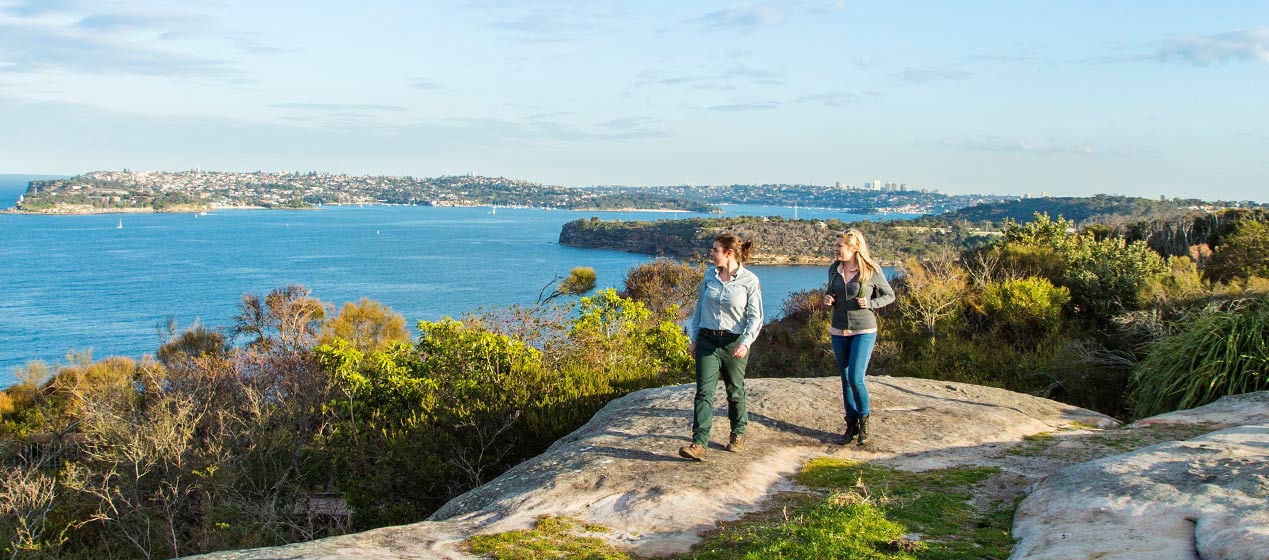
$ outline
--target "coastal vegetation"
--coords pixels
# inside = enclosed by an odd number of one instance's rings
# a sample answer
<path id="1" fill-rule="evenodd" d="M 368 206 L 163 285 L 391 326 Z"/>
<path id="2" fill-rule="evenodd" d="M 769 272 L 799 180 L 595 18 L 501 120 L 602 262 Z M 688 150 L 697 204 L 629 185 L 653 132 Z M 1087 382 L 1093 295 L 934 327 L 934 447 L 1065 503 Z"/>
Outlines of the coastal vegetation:
<path id="1" fill-rule="evenodd" d="M 1018 198 L 1011 196 L 975 194 L 953 195 L 931 190 L 892 184 L 885 188 L 878 184 L 869 188 L 857 188 L 846 185 L 825 186 L 797 184 L 728 184 L 723 185 L 615 186 L 598 186 L 587 189 L 601 193 L 648 193 L 669 197 L 709 201 L 715 204 L 737 204 L 812 208 L 835 208 L 862 214 L 906 213 L 911 214 L 939 214 L 960 208 Z"/>
<path id="2" fill-rule="evenodd" d="M 1234 222 L 1212 247 L 1196 244 L 1189 252 L 1207 257 L 1159 254 L 1143 240 L 1132 241 L 1096 227 L 1077 228 L 1072 221 L 1040 214 L 1027 223 L 1007 222 L 1001 236 L 989 245 L 903 261 L 896 279 L 897 304 L 880 309 L 882 333 L 873 357 L 872 371 L 882 374 L 951 380 L 999 387 L 1043 396 L 1126 418 L 1207 404 L 1220 396 L 1269 388 L 1269 352 L 1264 342 L 1263 322 L 1268 319 L 1269 280 L 1248 266 L 1227 280 L 1216 254 L 1256 252 L 1266 238 L 1255 240 L 1236 232 L 1262 232 L 1263 213 L 1229 210 L 1223 219 Z M 755 376 L 806 376 L 835 375 L 827 334 L 828 312 L 818 304 L 818 288 L 785 301 L 782 318 L 766 327 L 754 346 L 748 373 Z M 1193 221 L 1208 221 L 1209 216 L 1194 216 Z"/>
<path id="3" fill-rule="evenodd" d="M 626 251 L 679 259 L 700 260 L 715 235 L 728 231 L 755 242 L 755 251 L 749 261 L 754 264 L 828 264 L 828 252 L 836 233 L 848 228 L 857 228 L 875 242 L 874 257 L 888 265 L 898 264 L 904 257 L 927 257 L 944 250 L 954 250 L 988 243 L 998 232 L 976 230 L 966 222 L 930 225 L 904 220 L 845 222 L 838 220 L 792 220 L 777 216 L 767 217 L 740 217 L 672 219 L 652 221 L 603 220 L 596 218 L 575 220 L 564 225 L 560 235 L 560 243 L 565 245 Z"/>
<path id="4" fill-rule="evenodd" d="M 154 358 L 93 360 L 87 355 L 73 355 L 56 370 L 36 361 L 21 370 L 19 383 L 0 393 L 0 447 L 5 475 L 0 487 L 0 548 L 11 558 L 153 558 L 306 540 L 347 531 L 420 520 L 451 498 L 485 482 L 580 426 L 609 400 L 638 389 L 688 381 L 687 338 L 673 321 L 675 307 L 656 313 L 613 290 L 522 308 L 476 310 L 462 318 L 419 322 L 416 342 L 402 337 L 402 317 L 370 300 L 346 304 L 337 313 L 300 286 L 287 286 L 263 295 L 244 295 L 236 324 L 219 330 L 196 325 L 180 333 L 173 327 Z"/>
<path id="5" fill-rule="evenodd" d="M 1259 206 L 1251 201 L 1229 201 L 1211 202 L 1193 199 L 1156 199 L 1111 195 L 1096 195 L 1089 197 L 1046 197 L 1001 201 L 955 209 L 941 216 L 948 220 L 963 220 L 977 224 L 989 222 L 998 226 L 1009 220 L 1016 222 L 1027 222 L 1037 212 L 1065 218 L 1079 224 L 1094 223 L 1104 223 L 1114 225 L 1132 224 L 1193 214 L 1196 209 L 1205 213 L 1231 208 Z"/>
<path id="6" fill-rule="evenodd" d="M 36 361 L 20 369 L 19 383 L 0 392 L 0 548 L 10 558 L 152 558 L 284 543 L 423 519 L 446 501 L 497 476 L 586 422 L 606 402 L 635 390 L 691 381 L 687 339 L 677 323 L 693 305 L 702 269 L 690 254 L 686 260 L 659 259 L 630 270 L 623 290 L 591 293 L 585 268 L 575 269 L 534 306 L 474 310 L 460 318 L 418 322 L 416 339 L 405 332 L 405 319 L 379 303 L 364 299 L 336 309 L 298 285 L 243 296 L 234 325 L 170 327 L 153 357 L 100 359 L 74 352 L 57 368 Z M 1204 404 L 1223 395 L 1269 389 L 1265 326 L 1269 321 L 1269 279 L 1265 278 L 1266 215 L 1259 211 L 1232 210 L 1114 227 L 1039 214 L 1025 222 L 1006 221 L 998 235 L 979 235 L 971 228 L 862 223 L 876 254 L 899 268 L 896 303 L 883 309 L 874 373 L 962 381 L 1041 395 L 1125 418 Z M 942 532 L 938 520 L 970 515 L 985 533 L 947 537 L 947 546 L 1008 548 L 1008 504 L 968 513 L 949 511 L 984 473 L 950 472 L 935 485 L 853 465 L 823 465 L 825 499 L 798 504 L 793 518 L 722 535 L 699 550 L 701 557 L 759 556 L 832 536 L 841 519 L 874 519 L 863 547 L 902 547 L 902 531 Z M 818 286 L 788 299 L 755 343 L 749 373 L 755 376 L 835 376 Z M 730 218 L 662 230 L 686 238 L 719 224 L 766 242 L 789 227 L 787 250 L 822 254 L 840 223 Z M 851 489 L 855 480 L 894 491 L 915 484 L 917 494 L 885 504 Z M 1210 231 L 1203 240 L 1181 250 L 1178 232 Z M 603 232 L 611 223 L 587 220 L 583 224 Z"/>
<path id="7" fill-rule="evenodd" d="M 1186 200 L 1161 201 L 1130 197 L 1100 195 L 1080 198 L 1045 198 L 987 202 L 937 215 L 927 215 L 913 219 L 871 220 L 848 222 L 837 220 L 798 220 L 775 216 L 750 216 L 647 221 L 584 219 L 569 222 L 561 229 L 560 244 L 614 250 L 692 260 L 699 259 L 714 235 L 729 230 L 757 243 L 757 252 L 750 261 L 756 264 L 817 264 L 829 262 L 826 250 L 837 232 L 853 228 L 861 231 L 872 241 L 874 256 L 887 265 L 896 266 L 908 258 L 929 259 L 946 252 L 954 253 L 990 244 L 1007 223 L 1029 222 L 1036 213 L 1065 219 L 1070 227 L 1083 227 L 1099 238 L 1122 237 L 1126 242 L 1141 241 L 1164 256 L 1184 255 L 1197 246 L 1214 247 L 1239 224 L 1263 224 L 1267 209 L 1250 202 L 1239 203 Z M 1257 260 L 1254 254 L 1235 256 L 1228 251 L 1225 258 L 1242 266 L 1267 266 L 1263 260 Z"/>

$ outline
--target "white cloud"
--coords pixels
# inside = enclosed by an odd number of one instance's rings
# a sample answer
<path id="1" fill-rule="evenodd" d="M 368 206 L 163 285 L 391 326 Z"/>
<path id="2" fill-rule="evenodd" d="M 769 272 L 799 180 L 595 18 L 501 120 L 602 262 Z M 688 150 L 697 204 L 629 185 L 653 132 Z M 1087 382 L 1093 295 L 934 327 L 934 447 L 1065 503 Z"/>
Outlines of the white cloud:
<path id="1" fill-rule="evenodd" d="M 1170 41 L 1156 52 L 1156 58 L 1162 62 L 1208 66 L 1214 63 L 1252 61 L 1269 62 L 1269 27 L 1257 27 L 1251 29 L 1208 35 L 1175 39 Z"/>
<path id="2" fill-rule="evenodd" d="M 929 67 L 923 68 L 909 67 L 893 75 L 901 84 L 919 85 L 937 81 L 962 80 L 973 76 L 972 72 L 950 67 Z"/>
<path id="3" fill-rule="evenodd" d="M 696 75 L 676 75 L 668 76 L 659 71 L 645 71 L 637 78 L 636 85 L 663 85 L 670 86 L 685 85 L 703 89 L 731 90 L 742 84 L 765 85 L 781 85 L 785 83 L 783 70 L 769 70 L 737 64 L 725 68 L 719 71 L 704 72 Z"/>
<path id="4" fill-rule="evenodd" d="M 1068 144 L 1037 142 L 1013 140 L 992 136 L 986 136 L 980 138 L 958 141 L 943 141 L 942 144 L 971 151 L 978 151 L 1008 153 L 1055 154 L 1064 154 L 1086 156 L 1093 156 L 1102 155 L 1099 151 L 1086 144 Z"/>
<path id="5" fill-rule="evenodd" d="M 799 103 L 821 103 L 825 106 L 841 106 L 853 103 L 857 103 L 869 98 L 879 97 L 880 94 L 873 92 L 850 92 L 838 90 L 827 92 L 800 96 L 794 100 Z"/>
<path id="6" fill-rule="evenodd" d="M 407 111 L 405 107 L 400 106 L 376 104 L 345 104 L 323 103 L 281 103 L 268 105 L 272 108 L 285 109 L 294 109 L 310 111 L 328 112 L 335 113 L 368 111 L 373 112 L 402 112 Z"/>
<path id="7" fill-rule="evenodd" d="M 73 29 L 42 24 L 18 24 L 3 21 L 0 25 L 0 58 L 9 64 L 3 71 L 18 72 L 64 71 L 87 74 L 124 74 L 170 76 L 174 75 L 201 77 L 229 80 L 241 80 L 245 75 L 235 62 L 150 48 L 146 46 L 79 32 Z"/>
<path id="8" fill-rule="evenodd" d="M 707 110 L 711 111 L 734 112 L 757 111 L 773 110 L 778 108 L 779 104 L 775 102 L 764 102 L 760 103 L 744 103 L 717 105 L 706 107 Z"/>
<path id="9" fill-rule="evenodd" d="M 722 10 L 712 12 L 688 21 L 692 23 L 697 23 L 713 28 L 724 28 L 753 29 L 776 25 L 783 22 L 785 15 L 781 8 L 768 4 L 745 4 Z"/>
<path id="10" fill-rule="evenodd" d="M 447 90 L 450 89 L 441 83 L 426 77 L 416 77 L 410 81 L 410 87 L 415 89 L 437 91 Z"/>

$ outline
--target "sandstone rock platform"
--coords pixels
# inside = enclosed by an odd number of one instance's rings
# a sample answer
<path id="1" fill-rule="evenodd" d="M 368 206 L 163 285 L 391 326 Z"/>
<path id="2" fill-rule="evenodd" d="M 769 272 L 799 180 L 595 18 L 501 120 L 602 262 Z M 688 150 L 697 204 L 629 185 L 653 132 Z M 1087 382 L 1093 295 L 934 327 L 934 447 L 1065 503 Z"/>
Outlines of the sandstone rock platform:
<path id="1" fill-rule="evenodd" d="M 749 447 L 741 454 L 727 452 L 728 424 L 723 393 L 718 394 L 713 438 L 707 462 L 697 463 L 677 457 L 677 448 L 690 442 L 692 384 L 638 391 L 608 404 L 586 425 L 491 482 L 452 500 L 427 521 L 279 547 L 215 553 L 198 557 L 208 559 L 470 559 L 461 542 L 471 535 L 527 528 L 542 515 L 568 516 L 614 528 L 603 536 L 618 547 L 646 557 L 683 553 L 718 524 L 764 508 L 773 495 L 796 488 L 791 478 L 809 458 L 825 456 L 880 463 L 914 471 L 962 465 L 996 465 L 1014 481 L 996 490 L 1013 500 L 1032 484 L 1039 495 L 1046 487 L 1035 484 L 1060 468 L 1117 453 L 1123 444 L 1119 423 L 1110 417 L 1053 401 L 994 388 L 932 380 L 870 376 L 873 439 L 867 446 L 837 444 L 843 426 L 840 385 L 836 378 L 749 379 Z M 1123 432 L 1139 444 L 1184 439 L 1219 428 L 1247 424 L 1256 413 L 1269 414 L 1266 402 L 1225 404 L 1220 421 L 1181 417 Z M 1014 555 L 1021 558 L 1047 547 L 1035 538 L 1057 530 L 1043 506 L 1015 520 L 1015 530 L 1022 536 Z M 1238 515 L 1245 510 L 1229 507 L 1204 518 L 1205 534 L 1264 540 L 1253 527 L 1238 525 L 1219 515 Z M 1035 434 L 1051 434 L 1042 446 L 1033 446 Z M 1253 439 L 1265 436 L 1251 429 Z"/>

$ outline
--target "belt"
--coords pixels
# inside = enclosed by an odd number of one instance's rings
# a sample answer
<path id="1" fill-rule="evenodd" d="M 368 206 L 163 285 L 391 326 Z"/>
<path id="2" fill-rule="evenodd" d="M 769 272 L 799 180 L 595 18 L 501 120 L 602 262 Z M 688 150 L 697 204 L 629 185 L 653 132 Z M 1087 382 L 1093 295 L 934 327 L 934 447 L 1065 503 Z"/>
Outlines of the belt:
<path id="1" fill-rule="evenodd" d="M 733 333 L 727 330 L 719 329 L 714 329 L 700 328 L 699 331 L 700 333 L 715 336 L 721 337 L 726 336 L 739 336 L 739 333 Z"/>

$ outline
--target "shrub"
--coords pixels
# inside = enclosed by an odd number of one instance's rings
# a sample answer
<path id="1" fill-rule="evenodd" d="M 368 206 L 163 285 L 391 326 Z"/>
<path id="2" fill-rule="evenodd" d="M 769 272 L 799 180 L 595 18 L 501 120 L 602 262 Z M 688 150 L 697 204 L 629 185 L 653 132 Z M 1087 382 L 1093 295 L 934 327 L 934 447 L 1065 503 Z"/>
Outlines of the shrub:
<path id="1" fill-rule="evenodd" d="M 1103 323 L 1116 313 L 1139 308 L 1141 302 L 1139 296 L 1149 281 L 1168 270 L 1163 258 L 1140 241 L 1128 243 L 1122 238 L 1114 238 L 1098 241 L 1090 234 L 1079 236 L 1066 256 L 1066 272 L 1062 284 L 1071 289 L 1072 303 L 1089 318 Z"/>
<path id="2" fill-rule="evenodd" d="M 821 289 L 791 293 L 783 304 L 781 318 L 764 326 L 759 337 L 755 340 L 746 372 L 748 377 L 787 377 L 832 376 L 837 375 L 829 338 L 830 308 L 822 304 L 823 294 Z"/>
<path id="3" fill-rule="evenodd" d="M 675 308 L 679 319 L 685 318 L 694 308 L 703 272 L 701 266 L 696 266 L 680 261 L 662 258 L 633 267 L 627 271 L 622 295 L 642 303 L 655 313 L 661 313 Z"/>
<path id="4" fill-rule="evenodd" d="M 937 258 L 923 262 L 911 258 L 904 263 L 903 290 L 897 293 L 897 311 L 904 322 L 923 331 L 928 336 L 931 346 L 936 342 L 939 322 L 959 314 L 968 288 L 968 272 L 956 262 L 950 253 L 943 253 Z"/>
<path id="5" fill-rule="evenodd" d="M 337 315 L 328 319 L 322 323 L 318 344 L 330 343 L 336 338 L 342 338 L 363 352 L 371 352 L 384 349 L 398 343 L 410 343 L 410 335 L 406 330 L 404 317 L 382 303 L 363 297 L 358 303 L 346 302 Z"/>
<path id="6" fill-rule="evenodd" d="M 1264 222 L 1249 220 L 1244 220 L 1238 223 L 1232 234 L 1224 238 L 1222 244 L 1217 246 L 1204 271 L 1205 277 L 1215 281 L 1227 283 L 1234 280 L 1246 279 L 1252 277 L 1269 277 L 1269 225 Z"/>
<path id="7" fill-rule="evenodd" d="M 1135 370 L 1130 398 L 1137 418 L 1175 410 L 1192 408 L 1209 403 L 1223 396 L 1269 389 L 1269 297 L 1259 296 L 1201 310 L 1182 320 L 1180 330 L 1149 345 L 1149 353 Z"/>
<path id="8" fill-rule="evenodd" d="M 315 350 L 323 367 L 332 374 L 337 394 L 326 407 L 336 418 L 329 448 L 336 459 L 345 496 L 354 512 L 353 525 L 358 529 L 419 520 L 450 499 L 497 476 L 515 464 L 546 449 L 554 441 L 581 426 L 608 401 L 630 391 L 688 379 L 687 339 L 675 324 L 652 314 L 645 306 L 610 289 L 578 300 L 576 316 L 516 310 L 507 313 L 531 318 L 534 324 L 519 333 L 531 341 L 486 329 L 505 313 L 493 310 L 458 321 L 419 322 L 420 338 L 414 347 L 402 345 L 366 354 L 341 339 Z"/>
<path id="9" fill-rule="evenodd" d="M 1139 308 L 1141 301 L 1139 295 L 1150 281 L 1168 270 L 1163 258 L 1141 241 L 1128 242 L 1122 237 L 1098 238 L 1093 231 L 1074 233 L 1073 224 L 1059 217 L 1057 221 L 1051 221 L 1046 214 L 1037 213 L 1034 221 L 1024 225 L 1008 222 L 1004 231 L 1004 243 L 999 249 L 1003 266 L 1016 274 L 1026 276 L 1039 275 L 1070 290 L 1072 308 L 1079 315 L 1096 323 L 1106 324 L 1115 314 Z"/>
<path id="10" fill-rule="evenodd" d="M 165 367 L 172 368 L 186 366 L 191 366 L 190 362 L 204 356 L 212 355 L 221 357 L 229 352 L 228 342 L 222 333 L 214 329 L 210 329 L 196 323 L 190 328 L 179 335 L 175 335 L 176 325 L 173 321 L 169 323 L 166 339 L 160 346 L 157 353 L 157 358 Z"/>
<path id="11" fill-rule="evenodd" d="M 1037 277 L 1027 277 L 986 285 L 980 296 L 980 312 L 987 317 L 996 333 L 1012 341 L 1025 343 L 1037 337 L 1057 330 L 1061 325 L 1063 307 L 1070 301 L 1070 291 L 1064 287 L 1056 286 L 1046 279 Z"/>

